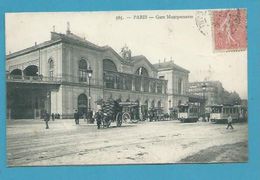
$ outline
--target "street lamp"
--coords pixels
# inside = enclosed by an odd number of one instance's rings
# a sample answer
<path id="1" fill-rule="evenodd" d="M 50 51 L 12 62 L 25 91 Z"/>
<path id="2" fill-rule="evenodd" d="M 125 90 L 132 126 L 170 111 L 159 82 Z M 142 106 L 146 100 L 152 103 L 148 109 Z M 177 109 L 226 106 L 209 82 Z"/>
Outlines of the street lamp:
<path id="1" fill-rule="evenodd" d="M 89 102 L 88 100 L 89 104 L 89 113 L 91 109 L 91 103 L 90 102 L 91 98 L 90 87 L 90 79 L 91 81 L 93 71 L 92 70 L 90 66 L 89 67 L 87 70 L 87 73 L 89 81 Z"/>
<path id="2" fill-rule="evenodd" d="M 203 121 L 205 121 L 205 110 L 206 102 L 205 95 L 206 87 L 207 87 L 205 83 L 204 82 L 202 86 L 203 92 Z"/>

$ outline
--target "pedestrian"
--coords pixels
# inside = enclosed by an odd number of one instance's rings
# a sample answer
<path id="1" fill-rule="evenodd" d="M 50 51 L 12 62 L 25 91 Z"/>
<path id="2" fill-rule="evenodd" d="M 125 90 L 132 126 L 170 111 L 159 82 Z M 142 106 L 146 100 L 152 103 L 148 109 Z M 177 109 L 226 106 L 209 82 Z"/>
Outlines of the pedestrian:
<path id="1" fill-rule="evenodd" d="M 75 110 L 74 117 L 76 126 L 77 125 L 79 124 L 79 114 L 77 110 Z"/>
<path id="2" fill-rule="evenodd" d="M 95 118 L 97 123 L 97 129 L 100 129 L 101 121 L 102 123 L 102 115 L 100 110 L 95 114 Z"/>
<path id="3" fill-rule="evenodd" d="M 93 120 L 93 111 L 91 109 L 89 112 L 89 121 L 91 124 L 94 123 Z"/>
<path id="4" fill-rule="evenodd" d="M 53 112 L 51 115 L 52 119 L 53 122 L 55 120 L 55 116 Z"/>
<path id="5" fill-rule="evenodd" d="M 229 115 L 227 121 L 228 121 L 228 125 L 227 125 L 226 129 L 229 129 L 230 126 L 232 130 L 233 129 L 234 129 L 232 125 L 232 118 L 230 114 Z"/>
<path id="6" fill-rule="evenodd" d="M 84 111 L 83 116 L 84 122 L 86 122 L 86 113 Z"/>
<path id="7" fill-rule="evenodd" d="M 48 123 L 50 119 L 50 116 L 48 112 L 46 110 L 44 113 L 44 120 L 46 125 L 46 129 L 49 129 L 49 127 Z"/>

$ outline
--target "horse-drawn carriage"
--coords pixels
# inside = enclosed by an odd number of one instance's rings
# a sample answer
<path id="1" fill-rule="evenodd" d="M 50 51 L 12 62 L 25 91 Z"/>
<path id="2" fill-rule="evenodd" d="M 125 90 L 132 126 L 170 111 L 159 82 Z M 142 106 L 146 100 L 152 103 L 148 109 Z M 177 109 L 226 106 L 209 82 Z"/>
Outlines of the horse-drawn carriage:
<path id="1" fill-rule="evenodd" d="M 132 102 L 120 102 L 110 99 L 107 101 L 103 102 L 102 107 L 102 123 L 103 127 L 109 127 L 113 121 L 114 122 L 115 122 L 117 127 L 119 127 L 121 126 L 123 122 L 128 123 L 133 122 L 131 123 L 135 123 L 139 121 L 131 116 L 134 108 L 138 106 L 138 103 Z"/>

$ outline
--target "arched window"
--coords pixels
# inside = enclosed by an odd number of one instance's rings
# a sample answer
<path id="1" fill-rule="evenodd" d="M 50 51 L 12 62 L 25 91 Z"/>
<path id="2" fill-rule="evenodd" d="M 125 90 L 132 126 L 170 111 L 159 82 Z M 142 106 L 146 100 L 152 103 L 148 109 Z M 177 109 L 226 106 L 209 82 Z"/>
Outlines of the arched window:
<path id="1" fill-rule="evenodd" d="M 78 111 L 80 115 L 84 115 L 82 114 L 87 113 L 88 102 L 87 97 L 85 94 L 80 94 L 78 97 Z"/>
<path id="2" fill-rule="evenodd" d="M 149 75 L 147 69 L 143 67 L 140 67 L 137 69 L 135 74 L 137 75 L 144 76 L 148 77 Z"/>
<path id="3" fill-rule="evenodd" d="M 49 69 L 53 69 L 54 67 L 54 62 L 52 58 L 50 58 L 48 62 L 49 64 Z"/>
<path id="4" fill-rule="evenodd" d="M 78 65 L 79 71 L 79 81 L 82 82 L 86 82 L 87 80 L 87 67 L 88 69 L 87 62 L 83 59 L 82 58 L 79 62 L 79 67 Z"/>
<path id="5" fill-rule="evenodd" d="M 118 87 L 122 88 L 124 88 L 117 85 L 117 87 L 116 87 L 116 82 L 121 84 L 122 86 L 122 79 L 121 77 L 117 77 L 117 75 L 113 72 L 117 72 L 117 69 L 115 64 L 112 60 L 106 59 L 103 60 L 103 65 L 104 79 L 103 77 L 104 81 L 104 84 L 106 88 L 116 88 Z"/>
<path id="6" fill-rule="evenodd" d="M 49 70 L 49 77 L 52 78 L 53 78 L 54 67 L 54 63 L 53 59 L 50 58 L 48 62 Z"/>
<path id="7" fill-rule="evenodd" d="M 104 59 L 103 62 L 103 70 L 106 71 L 112 71 L 117 72 L 117 68 L 115 64 L 112 60 L 108 59 Z"/>

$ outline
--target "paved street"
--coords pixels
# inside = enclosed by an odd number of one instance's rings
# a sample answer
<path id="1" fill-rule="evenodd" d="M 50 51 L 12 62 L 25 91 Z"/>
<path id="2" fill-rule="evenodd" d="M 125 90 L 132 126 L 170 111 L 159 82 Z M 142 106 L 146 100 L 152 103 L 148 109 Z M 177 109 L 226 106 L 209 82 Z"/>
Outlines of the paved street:
<path id="1" fill-rule="evenodd" d="M 149 163 L 212 162 L 247 161 L 247 124 L 234 124 L 234 130 L 226 130 L 224 124 L 212 124 L 207 122 L 189 123 L 182 124 L 177 121 L 149 122 L 143 122 L 136 124 L 123 124 L 122 128 L 114 127 L 97 130 L 96 125 L 90 125 L 82 120 L 79 126 L 75 125 L 73 120 L 61 120 L 49 121 L 50 129 L 46 130 L 44 122 L 40 120 L 27 120 L 17 121 L 8 121 L 7 128 L 7 146 L 8 166 L 15 166 L 53 165 L 106 164 L 132 164 Z"/>

